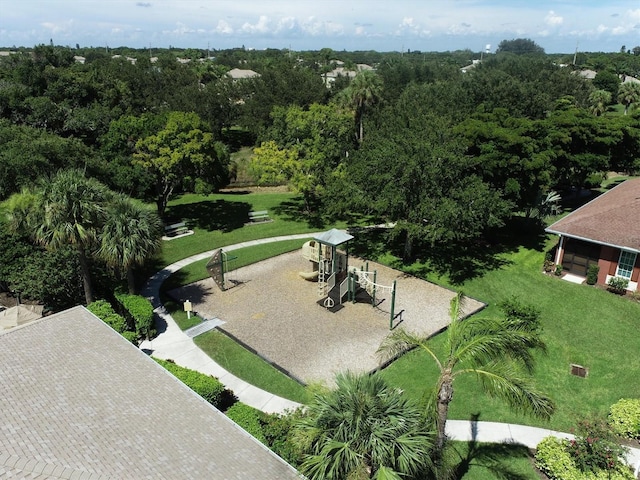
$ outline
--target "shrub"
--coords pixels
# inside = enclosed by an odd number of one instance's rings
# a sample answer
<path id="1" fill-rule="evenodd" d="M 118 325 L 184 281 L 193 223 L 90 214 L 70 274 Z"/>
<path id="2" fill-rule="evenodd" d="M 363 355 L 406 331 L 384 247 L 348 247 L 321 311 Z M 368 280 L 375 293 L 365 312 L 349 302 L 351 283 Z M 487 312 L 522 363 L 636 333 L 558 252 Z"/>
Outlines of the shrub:
<path id="1" fill-rule="evenodd" d="M 593 420 L 585 420 L 578 423 L 577 432 L 575 439 L 570 441 L 568 447 L 568 451 L 579 470 L 586 472 L 586 471 L 597 472 L 600 470 L 614 470 L 620 464 L 620 460 L 625 452 L 624 448 L 618 444 L 612 431 L 606 421 L 598 419 Z"/>
<path id="2" fill-rule="evenodd" d="M 220 409 L 223 405 L 226 395 L 226 390 L 223 384 L 216 378 L 178 365 L 170 361 L 154 358 L 155 361 L 161 365 L 186 385 L 197 393 L 208 402 Z"/>
<path id="3" fill-rule="evenodd" d="M 536 467 L 546 474 L 551 480 L 635 480 L 632 471 L 625 465 L 619 462 L 613 470 L 599 470 L 595 472 L 590 471 L 584 472 L 579 470 L 576 465 L 567 449 L 570 442 L 553 437 L 547 437 L 538 444 L 535 456 L 535 461 Z"/>
<path id="4" fill-rule="evenodd" d="M 620 436 L 628 438 L 640 438 L 640 399 L 621 399 L 610 407 L 609 422 L 614 433 Z"/>
<path id="5" fill-rule="evenodd" d="M 537 467 L 548 476 L 553 479 L 572 480 L 578 480 L 580 477 L 577 469 L 565 447 L 565 441 L 554 437 L 545 437 L 537 446 L 535 457 L 535 463 Z"/>
<path id="6" fill-rule="evenodd" d="M 591 173 L 587 178 L 585 181 L 584 187 L 589 189 L 600 188 L 601 185 L 605 179 L 605 176 L 601 173 Z"/>
<path id="7" fill-rule="evenodd" d="M 146 298 L 139 295 L 133 295 L 121 292 L 115 292 L 115 297 L 122 307 L 135 326 L 135 329 L 138 334 L 148 339 L 152 336 L 153 322 L 153 308 L 150 302 Z"/>
<path id="8" fill-rule="evenodd" d="M 600 268 L 597 264 L 592 264 L 588 267 L 586 283 L 589 285 L 595 285 L 597 282 Z"/>
<path id="9" fill-rule="evenodd" d="M 624 295 L 628 286 L 629 280 L 625 278 L 621 277 L 613 277 L 609 280 L 608 285 L 610 291 L 617 294 Z"/>
<path id="10" fill-rule="evenodd" d="M 125 319 L 114 311 L 110 303 L 105 300 L 97 300 L 88 305 L 87 309 L 107 324 L 117 332 L 122 334 L 125 338 L 133 343 L 137 342 L 137 334 L 134 332 L 127 331 L 127 325 Z"/>
<path id="11" fill-rule="evenodd" d="M 554 272 L 556 276 L 561 276 L 563 271 L 563 266 L 559 264 L 555 266 L 555 272 Z"/>
<path id="12" fill-rule="evenodd" d="M 248 405 L 238 402 L 237 402 L 226 411 L 226 415 L 254 437 L 264 444 L 268 444 L 264 435 L 262 427 L 262 421 L 264 413 Z"/>
<path id="13" fill-rule="evenodd" d="M 303 460 L 303 450 L 299 438 L 296 438 L 296 432 L 293 427 L 294 423 L 300 420 L 303 413 L 302 407 L 286 414 L 264 414 L 263 421 L 262 430 L 270 449 L 294 467 L 300 466 Z"/>

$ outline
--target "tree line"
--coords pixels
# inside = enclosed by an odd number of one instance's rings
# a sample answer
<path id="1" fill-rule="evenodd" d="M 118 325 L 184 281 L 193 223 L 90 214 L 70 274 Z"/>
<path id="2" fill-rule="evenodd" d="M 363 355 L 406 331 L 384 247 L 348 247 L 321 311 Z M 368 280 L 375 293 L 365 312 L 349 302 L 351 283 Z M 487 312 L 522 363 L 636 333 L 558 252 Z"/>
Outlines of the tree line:
<path id="1" fill-rule="evenodd" d="M 497 54 L 488 55 L 468 69 L 461 70 L 479 55 L 472 52 L 423 53 L 335 52 L 329 49 L 313 52 L 227 50 L 205 57 L 203 51 L 161 51 L 153 59 L 147 51 L 125 50 L 118 56 L 99 50 L 42 45 L 0 57 L 0 201 L 35 187 L 39 178 L 52 179 L 59 171 L 74 169 L 112 191 L 155 204 L 158 215 L 163 218 L 169 198 L 180 192 L 211 193 L 230 183 L 236 172 L 230 154 L 242 144 L 255 147 L 249 170 L 257 184 L 288 184 L 302 196 L 306 214 L 351 219 L 364 217 L 396 224 L 391 236 L 402 240 L 405 259 L 422 252 L 463 246 L 502 226 L 510 216 L 534 211 L 550 191 L 590 186 L 608 169 L 633 173 L 640 169 L 640 117 L 637 112 L 638 83 L 622 82 L 622 76 L 640 72 L 640 58 L 630 54 L 586 54 L 582 66 L 601 69 L 593 81 L 581 77 L 578 66 L 560 66 L 561 57 L 547 55 L 530 41 L 502 41 Z M 325 85 L 326 73 L 340 64 L 355 73 L 338 77 L 331 88 Z M 258 76 L 235 81 L 225 74 L 232 68 L 254 69 Z M 357 71 L 357 64 L 369 61 L 374 70 Z"/>

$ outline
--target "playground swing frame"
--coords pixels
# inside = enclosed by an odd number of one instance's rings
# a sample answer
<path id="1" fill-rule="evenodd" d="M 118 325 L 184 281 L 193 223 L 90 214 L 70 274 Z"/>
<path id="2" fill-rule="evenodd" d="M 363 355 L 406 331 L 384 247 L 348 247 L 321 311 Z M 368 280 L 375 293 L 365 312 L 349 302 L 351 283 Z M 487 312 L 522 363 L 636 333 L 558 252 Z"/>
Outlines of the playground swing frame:
<path id="1" fill-rule="evenodd" d="M 391 294 L 391 304 L 389 320 L 389 329 L 393 330 L 393 321 L 395 317 L 395 306 L 397 287 L 397 280 L 393 280 L 392 285 L 385 285 L 377 283 L 377 270 L 372 272 L 368 271 L 368 261 L 365 269 L 363 266 L 360 270 L 354 269 L 350 269 L 347 276 L 348 294 L 348 299 L 355 303 L 356 293 L 357 289 L 356 285 L 360 285 L 371 297 L 372 307 L 376 308 L 376 294 L 378 290 L 389 291 Z M 373 280 L 369 277 L 373 275 Z"/>

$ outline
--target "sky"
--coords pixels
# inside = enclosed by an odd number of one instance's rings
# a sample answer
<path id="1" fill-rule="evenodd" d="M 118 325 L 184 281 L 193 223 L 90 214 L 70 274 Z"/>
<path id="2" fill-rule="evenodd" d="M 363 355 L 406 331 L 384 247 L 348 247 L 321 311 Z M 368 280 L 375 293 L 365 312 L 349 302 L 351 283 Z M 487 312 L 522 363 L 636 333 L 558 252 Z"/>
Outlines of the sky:
<path id="1" fill-rule="evenodd" d="M 312 50 L 330 48 L 334 50 L 421 51 L 448 51 L 469 49 L 475 52 L 495 51 L 500 41 L 521 38 L 531 38 L 548 53 L 572 53 L 576 50 L 614 52 L 640 45 L 640 0 L 323 0 L 0 0 L 0 47 L 20 46 L 31 47 L 52 41 L 55 45 L 89 47 L 184 48 L 219 49 L 234 48 Z"/>

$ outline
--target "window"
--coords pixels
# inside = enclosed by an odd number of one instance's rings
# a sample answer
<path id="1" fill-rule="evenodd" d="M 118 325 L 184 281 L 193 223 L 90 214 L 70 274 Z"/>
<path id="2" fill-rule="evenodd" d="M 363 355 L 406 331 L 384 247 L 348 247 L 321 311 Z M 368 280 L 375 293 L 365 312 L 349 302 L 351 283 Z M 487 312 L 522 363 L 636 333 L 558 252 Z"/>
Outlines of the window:
<path id="1" fill-rule="evenodd" d="M 621 251 L 621 252 L 617 268 L 616 275 L 625 278 L 630 279 L 632 274 L 633 268 L 635 264 L 637 254 L 634 252 L 625 251 Z"/>

